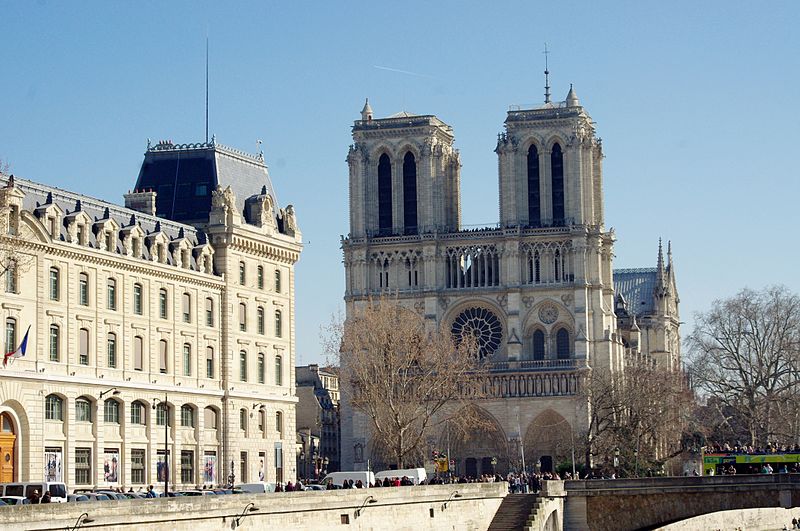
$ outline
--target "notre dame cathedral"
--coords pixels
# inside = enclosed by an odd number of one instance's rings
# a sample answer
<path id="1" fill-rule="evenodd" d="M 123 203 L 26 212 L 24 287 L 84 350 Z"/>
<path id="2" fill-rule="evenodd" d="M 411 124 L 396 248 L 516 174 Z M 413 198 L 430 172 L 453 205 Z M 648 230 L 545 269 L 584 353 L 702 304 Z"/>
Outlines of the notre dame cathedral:
<path id="1" fill-rule="evenodd" d="M 458 473 L 473 476 L 537 463 L 544 472 L 552 469 L 559 454 L 555 440 L 587 430 L 587 401 L 580 396 L 581 375 L 594 366 L 623 371 L 626 354 L 648 354 L 656 363 L 677 368 L 680 363 L 678 298 L 670 248 L 665 258 L 659 241 L 656 268 L 613 270 L 615 232 L 605 229 L 601 143 L 592 120 L 571 87 L 564 102 L 550 102 L 548 87 L 544 104 L 538 108 L 509 110 L 496 147 L 499 172 L 499 225 L 470 231 L 461 228 L 460 159 L 451 127 L 433 115 L 416 115 L 404 112 L 378 119 L 367 101 L 352 129 L 354 142 L 348 153 L 350 234 L 342 241 L 346 274 L 345 304 L 348 312 L 371 296 L 387 291 L 424 317 L 431 329 L 444 324 L 457 334 L 469 331 L 478 335 L 482 357 L 490 366 L 489 396 L 480 402 L 481 412 L 493 427 L 465 440 L 452 440 L 443 432 L 429 440 L 430 450 L 448 447 Z M 382 466 L 371 446 L 368 420 L 349 409 L 344 399 L 342 415 L 342 470 L 357 470 Z"/>

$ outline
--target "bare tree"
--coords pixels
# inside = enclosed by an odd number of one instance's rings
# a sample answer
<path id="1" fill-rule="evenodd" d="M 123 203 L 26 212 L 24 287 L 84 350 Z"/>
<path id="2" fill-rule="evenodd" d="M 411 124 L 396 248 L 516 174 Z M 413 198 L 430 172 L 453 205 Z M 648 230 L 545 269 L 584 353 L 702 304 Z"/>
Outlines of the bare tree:
<path id="1" fill-rule="evenodd" d="M 5 182 L 0 191 L 0 278 L 5 279 L 6 275 L 17 275 L 29 267 L 31 260 L 29 256 L 19 252 L 24 242 L 15 218 L 8 198 L 13 182 L 13 175 L 8 174 L 9 164 L 0 158 L 0 176 Z"/>
<path id="2" fill-rule="evenodd" d="M 387 298 L 369 301 L 362 307 L 357 307 L 344 323 L 334 322 L 327 331 L 328 350 L 338 361 L 344 392 L 348 393 L 353 409 L 361 412 L 369 419 L 374 447 L 377 452 L 389 456 L 399 468 L 419 459 L 423 452 L 427 437 L 434 428 L 458 415 L 458 421 L 449 423 L 465 430 L 472 422 L 467 405 L 481 396 L 481 383 L 485 375 L 479 360 L 477 342 L 474 337 L 453 338 L 447 329 L 427 330 L 421 316 Z"/>
<path id="3" fill-rule="evenodd" d="M 698 387 L 719 405 L 719 410 L 736 417 L 732 423 L 725 419 L 728 425 L 742 425 L 744 429 L 740 436 L 756 447 L 774 438 L 798 441 L 798 371 L 799 367 L 798 352 L 800 333 L 800 298 L 783 286 L 773 286 L 760 291 L 745 289 L 731 298 L 715 301 L 709 311 L 698 316 L 694 330 L 688 339 L 692 357 L 691 373 Z"/>

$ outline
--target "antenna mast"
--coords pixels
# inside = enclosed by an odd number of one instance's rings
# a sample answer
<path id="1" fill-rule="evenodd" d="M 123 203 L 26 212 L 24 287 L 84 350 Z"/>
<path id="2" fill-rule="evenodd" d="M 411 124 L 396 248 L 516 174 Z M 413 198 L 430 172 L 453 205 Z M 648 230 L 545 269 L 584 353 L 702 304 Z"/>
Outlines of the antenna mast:
<path id="1" fill-rule="evenodd" d="M 208 135 L 209 113 L 209 39 L 207 34 L 206 44 L 206 48 L 205 89 L 205 142 L 208 143 Z"/>
<path id="2" fill-rule="evenodd" d="M 550 96 L 551 98 L 549 80 L 548 57 L 549 52 L 547 48 L 547 43 L 544 43 L 544 50 L 543 54 L 545 55 L 545 72 L 544 70 L 546 84 L 545 85 L 545 103 L 550 103 Z"/>

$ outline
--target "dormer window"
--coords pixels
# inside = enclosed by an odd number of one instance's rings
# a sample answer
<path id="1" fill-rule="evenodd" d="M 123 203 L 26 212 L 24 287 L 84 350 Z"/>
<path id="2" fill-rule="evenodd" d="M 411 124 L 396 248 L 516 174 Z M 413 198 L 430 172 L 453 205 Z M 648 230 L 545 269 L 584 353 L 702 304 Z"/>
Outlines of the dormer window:
<path id="1" fill-rule="evenodd" d="M 187 269 L 190 267 L 191 263 L 191 254 L 189 249 L 187 248 L 186 248 L 181 251 L 182 259 L 181 258 L 182 263 L 182 268 Z"/>
<path id="2" fill-rule="evenodd" d="M 79 244 L 84 246 L 87 245 L 87 233 L 85 224 L 79 224 L 77 228 L 77 240 Z"/>
<path id="3" fill-rule="evenodd" d="M 142 257 L 142 245 L 141 238 L 133 236 L 132 235 L 131 240 L 132 256 L 138 258 Z"/>

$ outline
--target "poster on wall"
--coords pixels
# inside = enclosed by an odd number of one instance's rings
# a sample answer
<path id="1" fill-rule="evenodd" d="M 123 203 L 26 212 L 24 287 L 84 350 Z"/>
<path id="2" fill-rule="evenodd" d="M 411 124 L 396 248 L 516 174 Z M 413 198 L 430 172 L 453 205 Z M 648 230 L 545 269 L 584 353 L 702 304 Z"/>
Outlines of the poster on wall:
<path id="1" fill-rule="evenodd" d="M 157 456 L 156 469 L 157 481 L 162 482 L 169 481 L 169 469 L 167 460 L 165 459 L 165 455 L 163 451 L 159 451 Z"/>
<path id="2" fill-rule="evenodd" d="M 204 456 L 203 471 L 203 483 L 213 485 L 217 484 L 217 458 L 216 454 L 212 453 L 208 453 Z"/>
<path id="3" fill-rule="evenodd" d="M 44 454 L 45 469 L 44 470 L 44 481 L 53 482 L 63 482 L 62 469 L 62 448 L 46 448 Z"/>
<path id="4" fill-rule="evenodd" d="M 105 449 L 104 453 L 103 476 L 105 483 L 110 484 L 118 483 L 119 481 L 120 454 L 118 449 Z"/>

